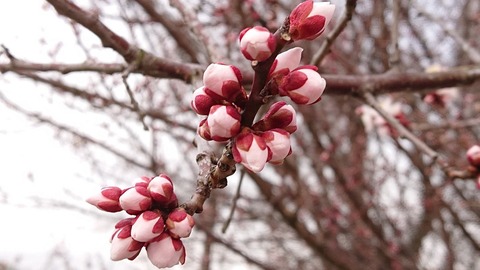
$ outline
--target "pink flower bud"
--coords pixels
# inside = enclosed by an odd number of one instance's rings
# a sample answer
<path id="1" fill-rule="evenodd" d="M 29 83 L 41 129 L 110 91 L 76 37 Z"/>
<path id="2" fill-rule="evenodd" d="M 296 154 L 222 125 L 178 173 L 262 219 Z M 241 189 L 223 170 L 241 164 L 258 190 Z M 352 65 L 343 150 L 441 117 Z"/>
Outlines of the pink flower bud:
<path id="1" fill-rule="evenodd" d="M 117 187 L 104 187 L 99 194 L 89 197 L 86 201 L 91 204 L 97 207 L 98 209 L 109 212 L 117 212 L 122 210 L 119 202 L 119 198 L 122 193 L 121 189 Z"/>
<path id="2" fill-rule="evenodd" d="M 283 101 L 279 101 L 271 105 L 271 106 L 267 112 L 262 118 L 262 119 L 253 126 L 253 130 L 265 131 L 277 128 L 283 129 L 290 133 L 295 132 L 297 128 L 296 121 L 296 112 L 292 106 Z"/>
<path id="3" fill-rule="evenodd" d="M 275 77 L 283 75 L 284 76 L 295 69 L 300 65 L 301 57 L 303 49 L 299 47 L 296 47 L 279 54 L 278 54 L 271 67 L 269 73 L 269 77 Z"/>
<path id="4" fill-rule="evenodd" d="M 201 87 L 194 91 L 193 96 L 191 103 L 191 107 L 194 109 L 197 114 L 202 115 L 208 115 L 209 112 L 211 107 L 217 103 L 214 99 L 205 92 L 205 87 Z"/>
<path id="5" fill-rule="evenodd" d="M 240 83 L 242 79 L 241 73 L 239 69 L 233 65 L 217 64 L 210 64 L 205 71 L 203 77 L 203 82 L 205 86 L 204 90 L 206 94 L 207 94 L 213 98 L 219 100 L 223 99 L 232 102 L 239 100 L 246 100 L 246 94 Z"/>
<path id="6" fill-rule="evenodd" d="M 476 167 L 480 167 L 480 147 L 479 145 L 475 145 L 471 147 L 470 147 L 467 152 L 466 154 L 468 160 L 471 165 Z"/>
<path id="7" fill-rule="evenodd" d="M 263 61 L 270 57 L 275 49 L 276 43 L 274 36 L 272 34 L 266 27 L 256 26 L 252 28 L 247 28 L 242 31 L 239 36 L 241 52 L 248 60 L 255 61 Z"/>
<path id="8" fill-rule="evenodd" d="M 134 187 L 128 188 L 120 197 L 119 201 L 121 206 L 127 213 L 132 214 L 138 214 L 150 208 L 152 200 L 146 187 L 147 183 L 142 184 L 138 183 Z"/>
<path id="9" fill-rule="evenodd" d="M 210 129 L 208 125 L 207 119 L 204 119 L 200 121 L 199 126 L 197 130 L 197 132 L 199 135 L 199 136 L 208 141 L 212 140 L 210 133 Z"/>
<path id="10" fill-rule="evenodd" d="M 289 18 L 290 22 L 289 35 L 294 40 L 299 40 L 303 39 L 312 40 L 316 38 L 324 32 L 326 26 L 330 21 L 333 15 L 335 9 L 335 5 L 333 5 L 328 2 L 315 2 L 310 0 L 301 3 L 292 11 Z"/>
<path id="11" fill-rule="evenodd" d="M 182 241 L 171 237 L 168 233 L 164 232 L 150 243 L 148 245 L 146 249 L 147 251 L 147 255 L 152 264 L 159 268 L 164 268 L 171 267 L 179 263 L 184 265 L 186 253 Z"/>
<path id="12" fill-rule="evenodd" d="M 312 104 L 320 100 L 320 98 L 323 93 L 326 86 L 326 81 L 320 75 L 313 66 L 308 66 L 306 67 L 302 67 L 293 71 L 286 76 L 279 87 L 280 95 L 288 95 L 295 103 L 300 104 Z"/>
<path id="13" fill-rule="evenodd" d="M 219 141 L 225 141 L 229 139 L 238 134 L 240 130 L 240 124 L 241 116 L 235 107 L 231 106 L 223 105 L 215 105 L 211 107 L 210 112 L 207 118 L 208 126 L 209 130 L 209 134 L 212 140 Z"/>
<path id="14" fill-rule="evenodd" d="M 162 205 L 166 205 L 171 201 L 173 193 L 173 185 L 171 180 L 168 176 L 164 174 L 160 174 L 159 176 L 153 178 L 149 183 L 147 187 L 147 189 L 152 199 Z"/>
<path id="15" fill-rule="evenodd" d="M 361 119 L 366 131 L 371 131 L 375 129 L 383 136 L 398 136 L 397 132 L 376 110 L 366 105 L 362 105 L 355 110 L 357 114 L 361 114 Z M 394 117 L 403 125 L 407 127 L 410 123 L 406 117 L 402 110 L 402 104 L 398 102 L 395 102 L 388 96 L 381 99 L 379 103 L 380 103 L 381 108 Z"/>
<path id="16" fill-rule="evenodd" d="M 187 213 L 186 213 L 185 209 L 181 208 L 177 208 L 170 213 L 166 222 L 166 226 L 172 236 L 176 238 L 184 238 L 189 236 L 193 227 L 195 223 L 193 217 Z"/>
<path id="17" fill-rule="evenodd" d="M 156 212 L 152 211 L 146 211 L 141 214 L 137 218 L 134 223 L 131 230 L 131 235 L 134 240 L 141 242 L 147 242 L 158 236 L 163 232 L 164 228 L 164 222 L 160 214 Z"/>
<path id="18" fill-rule="evenodd" d="M 148 184 L 151 180 L 153 178 L 145 176 L 140 176 L 142 177 L 138 177 L 137 180 L 136 178 L 133 184 L 134 185 L 138 183 L 146 183 Z"/>
<path id="19" fill-rule="evenodd" d="M 140 252 L 144 244 L 135 240 L 131 236 L 131 226 L 126 226 L 116 230 L 111 240 L 111 260 L 116 261 L 122 260 L 127 258 L 133 260 Z"/>
<path id="20" fill-rule="evenodd" d="M 232 150 L 235 161 L 240 163 L 250 170 L 254 172 L 260 172 L 264 167 L 266 163 L 269 158 L 269 152 L 266 144 L 263 138 L 254 134 L 253 134 L 251 130 L 246 129 L 243 131 L 236 137 Z"/>
<path id="21" fill-rule="evenodd" d="M 271 152 L 271 159 L 268 161 L 273 164 L 279 164 L 283 163 L 284 158 L 288 156 L 291 152 L 290 134 L 286 131 L 282 129 L 274 129 L 264 132 L 262 135 L 262 137 L 265 141 L 268 148 Z"/>

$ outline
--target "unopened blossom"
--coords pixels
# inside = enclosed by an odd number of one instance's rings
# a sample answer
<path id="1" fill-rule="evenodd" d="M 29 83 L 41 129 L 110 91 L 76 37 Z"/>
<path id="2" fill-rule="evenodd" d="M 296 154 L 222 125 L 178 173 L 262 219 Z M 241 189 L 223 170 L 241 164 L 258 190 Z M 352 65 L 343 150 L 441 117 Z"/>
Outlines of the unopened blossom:
<path id="1" fill-rule="evenodd" d="M 426 94 L 423 99 L 426 103 L 439 106 L 444 107 L 449 104 L 460 98 L 460 90 L 456 87 L 448 87 L 446 88 L 442 88 L 432 92 Z M 428 73 L 433 73 L 445 71 L 449 69 L 438 64 L 434 64 L 424 69 Z"/>
<path id="2" fill-rule="evenodd" d="M 426 103 L 433 105 L 437 105 L 443 107 L 444 107 L 448 104 L 452 103 L 460 97 L 460 92 L 458 88 L 456 87 L 448 87 L 450 88 L 445 88 L 439 89 L 433 92 L 426 94 L 423 99 Z"/>
<path id="3" fill-rule="evenodd" d="M 173 186 L 172 181 L 168 176 L 164 174 L 160 174 L 159 176 L 153 178 L 148 184 L 147 189 L 149 193 L 150 197 L 158 203 L 164 206 L 166 205 L 171 201 L 173 193 Z"/>
<path id="4" fill-rule="evenodd" d="M 279 101 L 271 105 L 269 109 L 259 122 L 258 122 L 253 126 L 254 130 L 265 131 L 277 128 L 283 129 L 290 133 L 295 132 L 297 128 L 296 121 L 296 112 L 294 108 L 290 105 L 283 101 Z"/>
<path id="5" fill-rule="evenodd" d="M 245 91 L 241 86 L 241 82 L 242 78 L 240 70 L 236 67 L 232 65 L 227 65 L 218 63 L 214 63 L 209 65 L 205 71 L 203 76 L 204 90 L 207 94 L 217 99 L 223 99 L 232 102 L 240 102 L 246 100 L 246 95 Z"/>
<path id="6" fill-rule="evenodd" d="M 129 225 L 118 229 L 117 230 L 112 237 L 111 242 L 111 260 L 116 261 L 127 259 L 133 260 L 140 253 L 141 249 L 144 245 L 144 243 L 134 240 L 131 236 L 131 226 Z"/>
<path id="7" fill-rule="evenodd" d="M 121 189 L 117 187 L 104 187 L 100 192 L 100 193 L 88 198 L 86 201 L 91 204 L 97 207 L 98 209 L 109 212 L 117 212 L 122 210 L 121 205 L 120 207 L 119 199 L 122 193 Z"/>
<path id="8" fill-rule="evenodd" d="M 131 237 L 135 240 L 141 242 L 147 242 L 158 236 L 163 232 L 164 228 L 164 222 L 159 212 L 152 211 L 146 211 L 141 213 L 135 221 L 132 226 L 131 231 Z"/>
<path id="9" fill-rule="evenodd" d="M 207 119 L 204 119 L 200 121 L 199 126 L 197 130 L 198 135 L 204 139 L 208 141 L 212 140 L 212 139 L 210 135 L 210 130 L 208 124 Z"/>
<path id="10" fill-rule="evenodd" d="M 212 97 L 205 92 L 205 87 L 200 87 L 194 91 L 193 96 L 191 103 L 191 107 L 194 109 L 197 114 L 202 115 L 208 115 L 209 112 L 211 107 L 217 103 Z"/>
<path id="11" fill-rule="evenodd" d="M 320 100 L 320 98 L 324 91 L 326 86 L 326 80 L 320 76 L 320 74 L 316 71 L 316 67 L 310 66 L 304 66 L 306 67 L 301 67 L 291 72 L 283 79 L 281 84 L 279 87 L 280 95 L 288 95 L 295 103 L 300 104 L 312 104 Z"/>
<path id="12" fill-rule="evenodd" d="M 267 146 L 271 153 L 271 156 L 269 162 L 273 164 L 281 164 L 285 158 L 291 153 L 290 133 L 282 129 L 275 129 L 266 131 L 262 134 L 262 138 L 264 139 Z"/>
<path id="13" fill-rule="evenodd" d="M 163 232 L 162 234 L 150 242 L 146 248 L 148 257 L 152 264 L 159 268 L 164 268 L 171 267 L 178 264 L 184 264 L 185 260 L 186 253 L 183 244 L 180 239 L 172 238 L 167 232 Z"/>
<path id="14" fill-rule="evenodd" d="M 331 4 L 328 2 L 319 2 L 308 0 L 298 5 L 291 13 L 289 19 L 290 23 L 289 34 L 290 38 L 294 40 L 302 40 L 300 39 L 312 40 L 316 38 L 324 32 L 325 28 L 328 24 L 333 16 L 335 8 L 335 5 Z"/>
<path id="15" fill-rule="evenodd" d="M 275 49 L 276 43 L 275 39 L 271 32 L 267 28 L 259 26 L 256 26 L 252 28 L 247 28 L 242 31 L 239 36 L 240 44 L 240 48 L 242 53 L 246 59 L 253 61 L 263 61 L 270 57 Z"/>
<path id="16" fill-rule="evenodd" d="M 237 135 L 240 130 L 240 124 L 241 116 L 235 107 L 227 105 L 215 105 L 211 107 L 207 120 L 209 131 L 210 136 L 212 140 L 219 141 L 225 141 Z"/>
<path id="17" fill-rule="evenodd" d="M 151 198 L 147 189 L 147 183 L 138 183 L 133 187 L 129 188 L 121 195 L 119 199 L 120 205 L 127 213 L 132 214 L 137 214 L 146 210 L 149 209 L 152 203 L 152 198 Z"/>
<path id="18" fill-rule="evenodd" d="M 361 115 L 361 119 L 366 131 L 371 131 L 375 129 L 382 135 L 395 135 L 395 131 L 383 117 L 374 109 L 369 106 L 364 105 L 356 109 L 356 112 Z M 407 119 L 402 110 L 402 104 L 398 102 L 394 102 L 392 98 L 388 97 L 385 97 L 379 101 L 380 107 L 399 121 L 402 125 L 407 126 L 409 125 L 408 119 Z"/>
<path id="19" fill-rule="evenodd" d="M 171 235 L 177 238 L 184 238 L 189 236 L 195 223 L 193 217 L 186 212 L 184 208 L 177 208 L 170 213 L 166 221 L 166 226 Z"/>
<path id="20" fill-rule="evenodd" d="M 271 78 L 280 76 L 284 76 L 295 69 L 300 65 L 301 57 L 303 50 L 301 47 L 295 47 L 277 55 L 270 69 L 269 76 Z"/>
<path id="21" fill-rule="evenodd" d="M 471 147 L 470 147 L 467 152 L 466 154 L 469 162 L 472 166 L 479 167 L 480 169 L 480 147 L 479 145 L 475 145 Z"/>
<path id="22" fill-rule="evenodd" d="M 246 129 L 236 137 L 232 150 L 233 155 L 236 162 L 240 163 L 244 166 L 251 171 L 256 172 L 260 172 L 264 167 L 266 163 L 269 158 L 269 152 L 266 145 L 265 141 L 262 137 L 255 134 L 250 130 Z"/>

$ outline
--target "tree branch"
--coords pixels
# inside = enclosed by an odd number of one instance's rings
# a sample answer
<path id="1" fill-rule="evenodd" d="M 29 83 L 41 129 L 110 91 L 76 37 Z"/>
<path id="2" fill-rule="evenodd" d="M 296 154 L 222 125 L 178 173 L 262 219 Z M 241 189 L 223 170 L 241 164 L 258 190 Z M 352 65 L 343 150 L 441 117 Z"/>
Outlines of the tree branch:
<path id="1" fill-rule="evenodd" d="M 330 48 L 333 44 L 336 39 L 342 32 L 344 30 L 348 23 L 352 18 L 357 2 L 357 0 L 347 0 L 345 7 L 344 14 L 343 12 L 342 17 L 333 30 L 327 35 L 325 40 L 322 44 L 320 48 L 315 54 L 312 58 L 310 64 L 312 65 L 319 66 L 321 62 L 328 53 Z"/>
<path id="2" fill-rule="evenodd" d="M 82 9 L 69 0 L 47 0 L 57 11 L 60 14 L 71 19 L 85 27 L 99 37 L 103 46 L 114 50 L 122 56 L 128 64 L 137 60 L 138 56 L 141 55 L 143 50 L 131 44 L 111 30 L 100 21 L 98 17 L 93 14 L 87 12 Z M 148 52 L 143 52 L 144 55 L 139 64 L 138 69 L 143 73 L 148 75 L 152 72 L 159 72 L 162 76 L 179 79 L 190 82 L 194 76 L 198 76 L 202 71 L 198 65 L 185 64 L 167 59 L 158 57 Z"/>

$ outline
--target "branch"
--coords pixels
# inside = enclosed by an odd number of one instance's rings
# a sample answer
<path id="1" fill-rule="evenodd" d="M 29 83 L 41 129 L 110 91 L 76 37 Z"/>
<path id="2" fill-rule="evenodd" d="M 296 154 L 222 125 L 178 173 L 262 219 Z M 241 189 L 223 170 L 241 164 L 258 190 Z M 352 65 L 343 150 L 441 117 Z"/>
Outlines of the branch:
<path id="1" fill-rule="evenodd" d="M 51 86 L 55 91 L 63 93 L 68 93 L 74 96 L 82 99 L 88 102 L 95 107 L 108 107 L 114 105 L 118 106 L 123 109 L 126 109 L 135 113 L 135 109 L 129 105 L 119 101 L 112 98 L 107 98 L 103 96 L 96 93 L 90 93 L 81 89 L 68 85 L 58 80 L 45 78 L 36 74 L 29 72 L 19 71 L 15 71 L 16 74 L 26 77 L 33 80 L 37 82 L 41 82 Z M 189 125 L 167 118 L 169 117 L 160 110 L 156 109 L 148 109 L 142 112 L 153 119 L 157 119 L 163 121 L 167 124 L 172 126 L 181 127 L 189 131 L 194 131 L 197 129 Z"/>
<path id="2" fill-rule="evenodd" d="M 320 48 L 315 54 L 312 59 L 310 63 L 312 65 L 319 66 L 324 57 L 326 56 L 337 37 L 340 35 L 347 25 L 352 18 L 357 2 L 357 0 L 347 0 L 344 12 L 339 22 L 331 32 L 327 35 L 325 40 L 322 44 Z"/>
<path id="3" fill-rule="evenodd" d="M 14 71 L 18 70 L 23 71 L 46 72 L 58 72 L 62 74 L 66 74 L 74 72 L 95 72 L 105 74 L 111 74 L 120 73 L 126 69 L 128 65 L 121 63 L 87 63 L 71 64 L 49 63 L 34 63 L 16 59 L 16 60 L 9 63 L 0 63 L 0 72 L 5 73 L 10 71 Z"/>
<path id="4" fill-rule="evenodd" d="M 224 150 L 221 157 L 217 160 L 213 155 L 213 153 L 204 152 L 197 155 L 197 162 L 199 169 L 197 180 L 197 185 L 195 193 L 189 201 L 179 206 L 185 209 L 188 214 L 192 215 L 195 213 L 201 213 L 203 210 L 203 205 L 210 196 L 212 190 L 218 188 L 224 188 L 227 184 L 227 177 L 235 173 L 236 169 L 235 165 L 236 163 L 231 152 L 231 145 L 229 142 Z"/>
<path id="5" fill-rule="evenodd" d="M 350 95 L 361 96 L 365 92 L 369 92 L 375 94 L 402 92 L 415 92 L 448 87 L 471 84 L 480 80 L 480 66 L 465 66 L 442 72 L 428 73 L 411 72 L 399 73 L 387 73 L 371 75 L 321 75 L 327 80 L 326 94 L 331 95 Z"/>
<path id="6" fill-rule="evenodd" d="M 473 118 L 475 119 L 460 120 L 450 121 L 435 125 L 425 123 L 421 124 L 412 124 L 411 126 L 413 130 L 418 131 L 429 131 L 439 129 L 459 129 L 463 128 L 476 127 L 480 126 L 480 118 Z"/>
<path id="7" fill-rule="evenodd" d="M 172 36 L 180 48 L 188 54 L 194 62 L 199 63 L 198 51 L 196 42 L 190 38 L 190 35 L 185 34 L 185 29 L 184 25 L 178 25 L 181 23 L 175 21 L 171 19 L 167 16 L 158 12 L 155 6 L 155 2 L 150 0 L 136 0 L 136 1 L 150 17 L 154 21 L 159 23 L 163 25 L 167 31 L 170 36 Z"/>
<path id="8" fill-rule="evenodd" d="M 439 154 L 427 145 L 406 128 L 396 119 L 382 108 L 378 102 L 377 102 L 372 94 L 368 92 L 364 94 L 364 99 L 368 105 L 369 105 L 374 109 L 393 127 L 400 133 L 400 135 L 408 139 L 415 145 L 423 152 L 434 160 L 438 160 Z"/>
<path id="9" fill-rule="evenodd" d="M 118 35 L 102 23 L 96 15 L 87 12 L 82 9 L 69 0 L 47 0 L 56 10 L 60 14 L 71 19 L 85 27 L 99 37 L 103 46 L 114 50 L 122 56 L 127 63 L 137 61 L 138 56 L 142 54 L 142 50 L 126 41 L 124 38 Z M 158 57 L 148 52 L 143 52 L 144 55 L 139 63 L 138 69 L 144 74 L 157 73 L 165 77 L 181 79 L 189 83 L 194 77 L 199 75 L 202 71 L 199 65 L 186 64 Z"/>
<path id="10" fill-rule="evenodd" d="M 480 51 L 471 46 L 468 42 L 459 35 L 457 31 L 456 31 L 450 27 L 448 27 L 446 23 L 444 18 L 440 19 L 437 18 L 420 7 L 420 5 L 414 1 L 414 6 L 422 16 L 423 15 L 428 19 L 433 22 L 437 25 L 447 34 L 453 38 L 456 42 L 460 44 L 461 49 L 466 53 L 473 63 L 480 64 Z"/>
<path id="11" fill-rule="evenodd" d="M 132 164 L 138 167 L 146 170 L 150 170 L 150 167 L 135 160 L 117 150 L 103 142 L 94 139 L 73 129 L 73 128 L 54 121 L 45 117 L 38 113 L 30 112 L 18 106 L 6 99 L 4 95 L 0 91 L 0 100 L 8 107 L 13 110 L 25 115 L 26 116 L 35 119 L 40 122 L 48 124 L 58 129 L 58 130 L 66 132 L 76 137 L 85 142 L 93 144 L 110 153 L 124 160 L 127 164 Z"/>

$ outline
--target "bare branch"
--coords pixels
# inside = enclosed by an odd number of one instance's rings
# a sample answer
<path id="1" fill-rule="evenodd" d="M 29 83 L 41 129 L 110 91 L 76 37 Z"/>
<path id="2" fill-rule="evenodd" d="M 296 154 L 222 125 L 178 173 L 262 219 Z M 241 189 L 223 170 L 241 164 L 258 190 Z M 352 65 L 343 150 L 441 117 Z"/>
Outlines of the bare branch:
<path id="1" fill-rule="evenodd" d="M 333 44 L 336 39 L 342 32 L 348 24 L 352 17 L 358 0 L 347 0 L 345 6 L 345 10 L 340 20 L 335 27 L 327 36 L 325 40 L 322 44 L 320 48 L 315 54 L 312 58 L 310 62 L 311 65 L 319 66 L 321 62 L 328 53 L 330 48 Z"/>
<path id="2" fill-rule="evenodd" d="M 142 50 L 131 44 L 111 30 L 100 21 L 98 17 L 93 14 L 87 12 L 82 9 L 69 0 L 46 0 L 56 9 L 58 13 L 71 19 L 82 25 L 99 37 L 104 47 L 111 48 L 121 55 L 128 64 L 138 60 L 139 55 L 144 55 L 141 60 L 138 68 L 145 74 L 149 74 L 159 72 L 162 76 L 167 77 L 181 79 L 189 83 L 194 76 L 198 76 L 201 71 L 197 65 L 186 64 L 159 57 L 147 52 L 141 52 Z"/>

